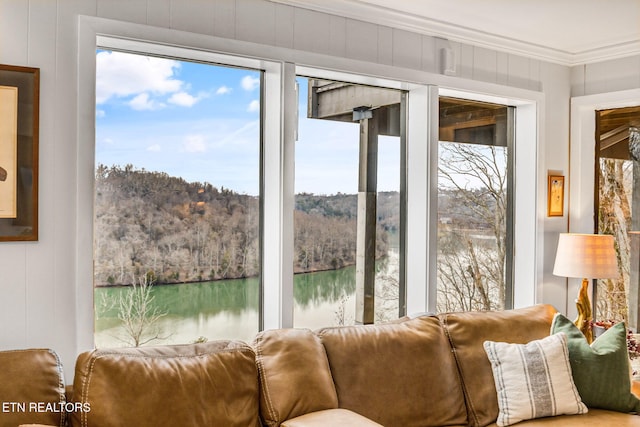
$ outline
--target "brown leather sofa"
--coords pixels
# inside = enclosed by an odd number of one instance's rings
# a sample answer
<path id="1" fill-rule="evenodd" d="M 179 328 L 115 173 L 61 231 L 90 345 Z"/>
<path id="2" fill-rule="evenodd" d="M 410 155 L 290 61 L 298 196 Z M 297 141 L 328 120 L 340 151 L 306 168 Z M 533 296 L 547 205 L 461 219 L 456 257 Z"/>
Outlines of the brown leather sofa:
<path id="1" fill-rule="evenodd" d="M 384 426 L 391 427 L 432 426 L 494 426 L 498 413 L 497 397 L 491 367 L 483 347 L 484 340 L 525 343 L 548 335 L 555 309 L 547 304 L 522 309 L 487 313 L 456 313 L 421 317 L 380 325 L 324 328 L 320 330 L 283 329 L 260 332 L 251 346 L 242 342 L 222 341 L 200 344 L 132 349 L 97 350 L 81 354 L 77 360 L 71 409 L 66 415 L 71 426 L 98 427 L 123 426 L 192 426 L 257 427 L 261 425 L 289 427 L 351 426 L 356 427 Z M 640 426 L 639 416 L 590 408 L 586 415 L 560 416 L 520 422 L 518 426 Z M 37 420 L 17 419 L 8 425 L 0 417 L 0 427 L 29 422 L 63 426 L 64 414 L 61 418 Z M 45 386 L 61 394 L 59 383 Z M 37 396 L 15 396 L 19 399 L 45 399 Z"/>
<path id="2" fill-rule="evenodd" d="M 498 413 L 497 395 L 492 370 L 483 346 L 485 340 L 522 343 L 548 336 L 555 309 L 547 304 L 523 309 L 485 313 L 456 313 L 422 317 L 384 325 L 325 328 L 315 332 L 295 330 L 273 330 L 259 333 L 254 344 L 260 376 L 262 417 L 267 426 L 298 427 L 340 425 L 359 427 L 382 425 L 388 427 L 435 426 L 494 426 Z M 587 415 L 561 416 L 525 421 L 517 425 L 579 426 L 640 426 L 639 416 L 590 408 Z"/>
<path id="3" fill-rule="evenodd" d="M 14 427 L 20 425 L 43 424 L 54 426 L 66 426 L 66 420 L 66 395 L 62 367 L 59 358 L 55 352 L 47 349 L 30 349 L 5 351 L 0 352 L 0 427 Z"/>

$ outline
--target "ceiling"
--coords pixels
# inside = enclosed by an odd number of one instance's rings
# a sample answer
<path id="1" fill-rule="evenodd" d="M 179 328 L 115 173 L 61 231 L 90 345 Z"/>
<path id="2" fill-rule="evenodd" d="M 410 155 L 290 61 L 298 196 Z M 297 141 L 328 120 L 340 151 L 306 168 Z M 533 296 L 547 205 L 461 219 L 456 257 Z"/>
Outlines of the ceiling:
<path id="1" fill-rule="evenodd" d="M 570 66 L 624 57 L 640 53 L 640 0 L 271 0 L 276 2 L 352 18 L 469 44 L 531 57 Z"/>

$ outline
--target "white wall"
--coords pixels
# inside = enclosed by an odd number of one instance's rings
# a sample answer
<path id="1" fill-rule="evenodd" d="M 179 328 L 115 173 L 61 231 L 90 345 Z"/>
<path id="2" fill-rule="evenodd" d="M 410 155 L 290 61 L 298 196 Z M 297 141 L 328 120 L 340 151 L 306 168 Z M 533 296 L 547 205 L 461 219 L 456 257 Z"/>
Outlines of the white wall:
<path id="1" fill-rule="evenodd" d="M 625 58 L 577 66 L 571 68 L 571 96 L 573 97 L 607 93 L 640 88 L 640 55 L 636 55 Z"/>
<path id="2" fill-rule="evenodd" d="M 31 347 L 51 347 L 60 353 L 69 382 L 78 351 L 85 350 L 78 337 L 93 325 L 77 324 L 77 313 L 87 311 L 86 300 L 77 298 L 77 287 L 91 287 L 92 283 L 79 283 L 77 271 L 88 268 L 77 264 L 78 242 L 91 238 L 85 235 L 78 235 L 77 204 L 78 172 L 85 166 L 78 164 L 79 147 L 92 141 L 79 140 L 77 133 L 78 116 L 94 115 L 94 111 L 78 111 L 78 73 L 86 72 L 78 69 L 78 15 L 106 18 L 289 49 L 299 52 L 307 52 L 403 69 L 439 73 L 439 47 L 450 46 L 456 54 L 457 76 L 463 79 L 544 92 L 545 96 L 544 116 L 539 117 L 540 138 L 545 144 L 539 148 L 537 213 L 539 218 L 537 257 L 531 260 L 537 272 L 536 300 L 553 304 L 562 311 L 567 305 L 566 282 L 550 275 L 558 232 L 567 230 L 567 218 L 545 218 L 546 176 L 548 170 L 568 172 L 569 109 L 570 81 L 578 81 L 568 68 L 518 56 L 460 44 L 378 25 L 258 0 L 0 0 L 0 63 L 39 67 L 41 71 L 40 140 L 40 241 L 32 243 L 0 243 L 0 349 Z"/>
<path id="3" fill-rule="evenodd" d="M 559 233 L 568 231 L 568 209 L 569 199 L 565 196 L 565 215 L 561 217 L 547 217 L 546 207 L 547 199 L 547 177 L 549 173 L 559 174 L 569 178 L 569 88 L 567 84 L 569 77 L 569 68 L 556 65 L 546 65 L 543 69 L 543 80 L 546 103 L 547 107 L 545 116 L 541 118 L 542 122 L 542 131 L 545 136 L 545 143 L 541 148 L 541 164 L 539 169 L 538 196 L 539 205 L 538 212 L 545 226 L 538 230 L 542 243 L 538 249 L 537 265 L 538 269 L 538 277 L 543 279 L 539 282 L 538 301 L 552 304 L 559 310 L 572 317 L 576 314 L 573 291 L 567 291 L 567 279 L 555 276 L 552 273 Z M 566 178 L 565 185 L 571 185 Z"/>

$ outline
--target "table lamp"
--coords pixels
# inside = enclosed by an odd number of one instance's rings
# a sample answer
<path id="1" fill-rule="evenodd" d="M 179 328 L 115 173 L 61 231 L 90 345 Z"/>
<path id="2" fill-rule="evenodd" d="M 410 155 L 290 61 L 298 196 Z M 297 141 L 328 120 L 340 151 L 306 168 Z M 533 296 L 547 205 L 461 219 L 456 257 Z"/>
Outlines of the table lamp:
<path id="1" fill-rule="evenodd" d="M 591 326 L 592 318 L 592 309 L 588 294 L 589 279 L 605 279 L 618 277 L 617 255 L 614 246 L 614 238 L 610 235 L 594 234 L 560 233 L 553 274 L 559 276 L 575 278 L 582 278 L 582 284 L 576 302 L 578 316 L 574 323 L 583 333 L 590 344 L 594 340 Z"/>

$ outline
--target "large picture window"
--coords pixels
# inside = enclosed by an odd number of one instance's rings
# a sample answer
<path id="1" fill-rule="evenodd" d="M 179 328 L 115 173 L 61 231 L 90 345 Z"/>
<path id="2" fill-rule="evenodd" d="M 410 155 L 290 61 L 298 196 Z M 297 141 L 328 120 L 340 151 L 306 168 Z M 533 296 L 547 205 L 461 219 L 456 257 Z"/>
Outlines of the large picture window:
<path id="1" fill-rule="evenodd" d="M 80 20 L 81 33 L 97 41 L 80 46 L 80 62 L 85 70 L 96 66 L 95 76 L 80 76 L 79 110 L 96 112 L 93 117 L 79 116 L 80 140 L 96 142 L 78 145 L 79 234 L 94 239 L 79 242 L 78 267 L 80 280 L 78 322 L 84 326 L 77 341 L 99 347 L 169 344 L 220 339 L 252 340 L 260 329 L 321 326 L 381 322 L 423 312 L 506 308 L 535 303 L 535 266 L 528 261 L 535 256 L 536 238 L 535 189 L 536 101 L 518 101 L 528 94 L 506 89 L 491 97 L 401 81 L 407 75 L 379 70 L 365 76 L 355 62 L 345 61 L 343 71 L 334 71 L 318 57 L 303 66 L 286 50 L 256 51 L 254 44 L 228 44 L 208 39 L 187 41 L 192 48 L 174 46 L 153 29 L 144 41 L 127 39 L 108 22 Z M 447 182 L 445 167 L 455 165 L 454 147 L 471 149 L 478 159 L 493 156 L 498 165 L 495 197 L 454 171 Z M 462 210 L 460 201 L 466 192 L 480 195 L 496 221 Z M 455 254 L 463 256 L 453 276 L 467 288 L 453 295 L 442 272 Z M 472 110 L 459 116 L 478 120 L 448 124 L 441 114 L 466 108 Z M 470 268 L 469 238 L 479 268 Z M 515 181 L 518 185 L 518 204 L 514 203 Z M 439 109 L 441 138 L 436 138 Z M 514 148 L 517 133 L 518 157 Z"/>
<path id="2" fill-rule="evenodd" d="M 96 52 L 96 117 L 94 250 L 95 341 L 97 347 L 194 342 L 201 340 L 228 338 L 251 340 L 259 328 L 260 223 L 261 71 L 102 49 Z"/>

